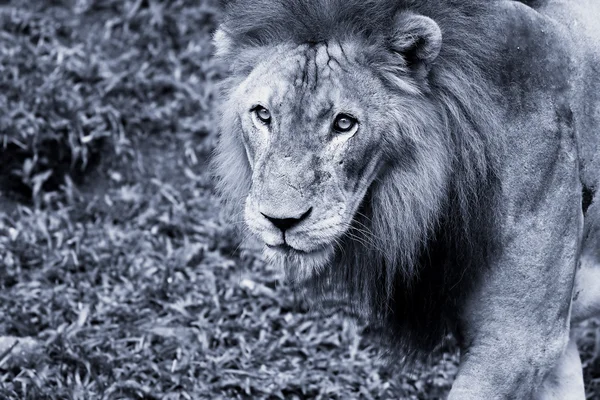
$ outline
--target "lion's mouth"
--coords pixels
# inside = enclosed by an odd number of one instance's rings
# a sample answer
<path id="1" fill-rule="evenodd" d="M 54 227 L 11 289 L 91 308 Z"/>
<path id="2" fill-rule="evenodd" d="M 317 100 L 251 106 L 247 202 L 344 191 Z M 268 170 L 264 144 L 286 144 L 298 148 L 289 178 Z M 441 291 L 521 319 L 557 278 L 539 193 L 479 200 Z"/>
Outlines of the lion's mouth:
<path id="1" fill-rule="evenodd" d="M 330 252 L 330 247 L 324 246 L 309 250 L 298 249 L 298 248 L 292 246 L 286 242 L 278 245 L 265 244 L 266 248 L 273 254 L 288 259 L 298 260 L 299 259 L 318 259 L 322 257 L 327 256 Z"/>
<path id="2" fill-rule="evenodd" d="M 312 251 L 308 251 L 297 249 L 293 247 L 287 243 L 282 243 L 284 244 L 274 245 L 266 244 L 267 247 L 272 250 L 282 253 L 286 254 L 307 255 L 320 252 L 321 250 Z"/>

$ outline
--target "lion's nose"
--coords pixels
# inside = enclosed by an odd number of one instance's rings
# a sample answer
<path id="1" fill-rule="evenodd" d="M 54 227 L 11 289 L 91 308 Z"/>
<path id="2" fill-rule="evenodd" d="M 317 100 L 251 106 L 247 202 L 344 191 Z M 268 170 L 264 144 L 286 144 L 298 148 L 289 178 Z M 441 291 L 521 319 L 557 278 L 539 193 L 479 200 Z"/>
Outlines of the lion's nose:
<path id="1" fill-rule="evenodd" d="M 308 210 L 298 217 L 278 218 L 273 217 L 261 212 L 262 215 L 267 219 L 276 227 L 283 232 L 284 232 L 299 224 L 302 221 L 308 218 L 312 211 L 312 207 L 308 209 Z"/>

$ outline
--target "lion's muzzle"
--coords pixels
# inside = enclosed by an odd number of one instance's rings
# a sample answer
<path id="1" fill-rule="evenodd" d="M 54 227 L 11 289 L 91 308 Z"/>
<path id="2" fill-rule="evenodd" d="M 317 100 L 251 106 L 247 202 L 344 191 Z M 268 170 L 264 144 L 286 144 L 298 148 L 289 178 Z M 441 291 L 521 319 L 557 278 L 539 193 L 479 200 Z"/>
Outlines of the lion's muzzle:
<path id="1" fill-rule="evenodd" d="M 302 232 L 310 231 L 310 225 L 315 222 L 310 218 L 313 213 L 313 207 L 299 207 L 285 206 L 277 202 L 264 200 L 260 202 L 250 201 L 246 207 L 246 220 L 248 227 L 261 238 L 266 245 L 272 248 L 285 249 L 287 248 L 303 252 L 308 252 L 312 250 L 305 242 L 302 238 Z"/>
<path id="2" fill-rule="evenodd" d="M 291 228 L 299 224 L 304 220 L 308 218 L 312 211 L 312 206 L 307 211 L 303 213 L 299 216 L 290 216 L 281 218 L 279 217 L 274 217 L 262 212 L 260 213 L 268 220 L 277 228 L 282 231 L 285 240 L 285 232 Z"/>

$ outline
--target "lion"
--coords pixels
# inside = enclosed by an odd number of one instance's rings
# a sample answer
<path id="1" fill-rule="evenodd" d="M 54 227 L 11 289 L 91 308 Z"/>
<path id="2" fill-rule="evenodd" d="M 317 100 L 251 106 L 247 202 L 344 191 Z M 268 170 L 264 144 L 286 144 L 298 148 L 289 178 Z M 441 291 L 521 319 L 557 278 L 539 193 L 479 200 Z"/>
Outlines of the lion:
<path id="1" fill-rule="evenodd" d="M 574 339 L 570 339 L 570 324 L 600 313 L 600 214 L 595 198 L 600 168 L 600 38 L 598 1 L 388 0 L 233 0 L 225 3 L 223 20 L 214 35 L 215 57 L 229 69 L 220 89 L 218 142 L 213 161 L 219 190 L 230 215 L 243 217 L 245 228 L 263 243 L 265 256 L 281 265 L 290 281 L 321 296 L 344 295 L 380 328 L 393 354 L 411 357 L 429 352 L 449 333 L 455 334 L 461 349 L 460 368 L 449 395 L 449 399 L 585 399 L 580 359 Z"/>

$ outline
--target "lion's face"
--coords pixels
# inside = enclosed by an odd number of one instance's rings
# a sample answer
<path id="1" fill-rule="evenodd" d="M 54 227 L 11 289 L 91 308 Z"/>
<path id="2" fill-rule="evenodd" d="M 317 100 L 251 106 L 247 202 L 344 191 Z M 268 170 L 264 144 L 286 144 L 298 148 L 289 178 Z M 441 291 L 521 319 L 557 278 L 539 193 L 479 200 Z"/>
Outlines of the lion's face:
<path id="1" fill-rule="evenodd" d="M 264 243 L 267 256 L 285 267 L 286 275 L 293 280 L 305 280 L 313 277 L 338 256 L 343 261 L 376 253 L 394 266 L 400 256 L 407 265 L 431 229 L 444 198 L 450 158 L 446 123 L 437 102 L 431 100 L 427 76 L 441 48 L 441 30 L 434 21 L 424 16 L 403 12 L 394 16 L 392 25 L 383 33 L 368 38 L 357 35 L 341 35 L 326 41 L 277 39 L 277 31 L 288 29 L 283 25 L 276 29 L 269 24 L 248 30 L 243 18 L 217 31 L 215 38 L 218 59 L 228 63 L 231 74 L 223 87 L 223 102 L 220 107 L 220 135 L 214 161 L 220 189 L 237 222 L 241 213 L 246 226 Z M 238 24 L 242 35 L 234 35 Z"/>
<path id="2" fill-rule="evenodd" d="M 327 262 L 334 252 L 336 241 L 347 231 L 366 192 L 380 170 L 384 147 L 380 133 L 386 127 L 385 93 L 380 82 L 353 63 L 351 57 L 352 49 L 329 44 L 312 46 L 284 47 L 278 48 L 252 71 L 236 89 L 232 97 L 236 98 L 237 110 L 245 152 L 252 171 L 251 187 L 245 202 L 244 218 L 247 225 L 264 243 L 266 255 L 298 269 L 299 278 L 309 275 Z"/>

